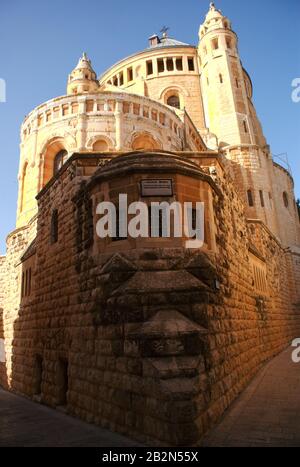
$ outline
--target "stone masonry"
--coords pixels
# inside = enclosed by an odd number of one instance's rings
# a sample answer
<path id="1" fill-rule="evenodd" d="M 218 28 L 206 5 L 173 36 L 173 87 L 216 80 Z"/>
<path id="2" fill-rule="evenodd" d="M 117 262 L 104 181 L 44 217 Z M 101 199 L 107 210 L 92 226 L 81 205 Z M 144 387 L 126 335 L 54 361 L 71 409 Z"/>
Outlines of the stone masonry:
<path id="1" fill-rule="evenodd" d="M 10 388 L 55 407 L 62 404 L 60 364 L 66 361 L 68 366 L 67 411 L 73 415 L 152 445 L 177 446 L 196 445 L 204 434 L 219 418 L 264 362 L 279 352 L 300 330 L 299 309 L 289 299 L 288 262 L 284 250 L 262 223 L 247 222 L 243 215 L 243 205 L 235 193 L 232 183 L 222 174 L 206 188 L 212 192 L 216 243 L 216 250 L 188 251 L 181 247 L 137 248 L 107 253 L 102 251 L 99 239 L 94 234 L 95 219 L 89 216 L 87 207 L 101 190 L 109 172 L 109 194 L 115 196 L 114 166 L 116 182 L 120 176 L 118 170 L 119 160 L 135 167 L 132 172 L 147 174 L 147 158 L 151 168 L 154 154 L 144 155 L 139 167 L 140 154 L 118 157 L 97 171 L 88 183 L 84 182 L 83 171 L 87 171 L 89 162 L 74 159 L 58 178 L 39 195 L 39 211 L 35 249 L 23 259 L 22 268 L 26 269 L 35 256 L 35 293 L 24 299 L 11 329 L 11 323 L 7 323 L 5 332 L 14 336 L 14 347 L 7 350 L 12 352 Z M 265 260 L 269 280 L 267 293 L 259 295 L 254 288 L 250 257 L 254 253 Z M 208 183 L 209 178 L 194 165 L 179 164 L 174 156 L 173 173 L 185 171 L 187 188 L 196 176 Z M 59 205 L 59 242 L 51 246 L 50 211 Z M 42 382 L 37 395 L 39 373 L 38 361 L 42 361 Z M 169 166 L 161 161 L 159 170 L 168 177 Z M 126 186 L 130 188 L 133 175 L 128 173 Z"/>
<path id="2" fill-rule="evenodd" d="M 28 114 L 21 128 L 19 186 L 16 229 L 8 235 L 6 256 L 0 258 L 0 336 L 5 346 L 5 362 L 0 363 L 0 384 L 6 388 L 95 424 L 126 435 L 145 444 L 160 446 L 198 446 L 203 436 L 218 420 L 263 364 L 284 349 L 300 332 L 300 224 L 294 194 L 294 182 L 289 170 L 275 163 L 254 107 L 252 82 L 239 57 L 238 40 L 230 21 L 212 3 L 200 30 L 198 47 L 164 36 L 151 36 L 148 49 L 119 61 L 98 79 L 89 59 L 84 53 L 68 78 L 67 95 L 47 101 Z M 98 202 L 109 201 L 118 206 L 119 194 L 127 194 L 129 203 L 143 200 L 148 206 L 152 201 L 204 203 L 204 246 L 199 249 L 188 249 L 185 233 L 177 238 L 99 238 L 96 233 Z M 168 181 L 173 194 L 145 197 L 141 184 L 149 180 Z"/>

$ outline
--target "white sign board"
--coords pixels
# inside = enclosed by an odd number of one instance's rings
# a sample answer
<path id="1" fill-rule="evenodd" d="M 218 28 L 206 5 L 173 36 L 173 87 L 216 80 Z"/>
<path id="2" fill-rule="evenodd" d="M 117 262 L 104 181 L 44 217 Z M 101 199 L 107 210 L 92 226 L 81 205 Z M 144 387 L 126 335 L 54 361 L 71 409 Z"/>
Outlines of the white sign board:
<path id="1" fill-rule="evenodd" d="M 142 180 L 141 183 L 141 195 L 144 197 L 169 197 L 173 196 L 173 184 L 171 179 L 150 179 L 148 180 Z"/>

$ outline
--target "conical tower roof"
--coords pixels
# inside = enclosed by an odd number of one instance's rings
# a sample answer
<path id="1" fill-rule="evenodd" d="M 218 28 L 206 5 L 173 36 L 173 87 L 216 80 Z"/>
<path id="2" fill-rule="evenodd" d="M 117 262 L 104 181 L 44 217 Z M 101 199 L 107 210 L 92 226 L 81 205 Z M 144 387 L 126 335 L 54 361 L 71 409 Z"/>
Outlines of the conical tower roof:
<path id="1" fill-rule="evenodd" d="M 88 92 L 93 92 L 97 90 L 99 85 L 96 73 L 93 69 L 91 62 L 86 53 L 83 53 L 79 60 L 77 65 L 70 74 L 68 80 L 67 94 L 76 94 Z"/>
<path id="2" fill-rule="evenodd" d="M 94 72 L 93 67 L 92 69 L 91 61 L 88 57 L 86 53 L 84 52 L 79 60 L 77 65 L 75 69 L 88 69 L 93 72 Z"/>
<path id="3" fill-rule="evenodd" d="M 204 23 L 200 26 L 200 32 L 199 30 L 200 38 L 204 36 L 206 33 L 220 28 L 231 29 L 231 24 L 227 17 L 226 17 L 222 14 L 221 10 L 217 9 L 214 3 L 212 1 L 210 4 L 209 10 L 205 18 L 205 19 Z"/>

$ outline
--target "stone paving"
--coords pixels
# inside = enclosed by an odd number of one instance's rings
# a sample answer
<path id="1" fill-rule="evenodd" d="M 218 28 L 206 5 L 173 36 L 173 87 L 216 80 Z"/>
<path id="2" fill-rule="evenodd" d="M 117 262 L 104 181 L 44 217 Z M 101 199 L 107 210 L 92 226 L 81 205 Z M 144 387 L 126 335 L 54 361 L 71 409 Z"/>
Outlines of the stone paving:
<path id="1" fill-rule="evenodd" d="M 0 388 L 0 447 L 100 447 L 127 447 L 140 446 L 135 442 L 130 440 L 122 436 L 83 422 L 67 415 L 63 413 L 33 402 L 27 399 L 5 391 Z"/>
<path id="2" fill-rule="evenodd" d="M 292 362 L 291 355 L 293 349 L 290 347 L 267 364 L 259 373 L 226 413 L 220 423 L 207 435 L 202 444 L 206 447 L 300 447 L 300 363 L 296 364 Z"/>
<path id="3" fill-rule="evenodd" d="M 292 348 L 289 348 L 271 361 L 264 367 L 226 413 L 221 421 L 205 438 L 201 444 L 205 447 L 300 447 L 300 364 L 293 363 L 291 359 Z M 69 447 L 76 446 L 111 447 L 127 447 L 140 446 L 139 444 L 122 436 L 83 422 L 60 412 L 0 389 L 0 447 L 9 446 L 46 446 Z"/>

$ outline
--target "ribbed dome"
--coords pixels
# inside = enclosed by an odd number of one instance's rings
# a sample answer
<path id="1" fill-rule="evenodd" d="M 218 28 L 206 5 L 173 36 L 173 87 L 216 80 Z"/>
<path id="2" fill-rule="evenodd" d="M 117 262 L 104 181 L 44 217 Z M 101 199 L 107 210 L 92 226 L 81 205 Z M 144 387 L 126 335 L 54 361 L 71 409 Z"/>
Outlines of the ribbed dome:
<path id="1" fill-rule="evenodd" d="M 174 47 L 187 46 L 190 44 L 187 44 L 169 37 L 162 37 L 157 44 L 151 46 L 151 48 L 168 47 Z"/>

